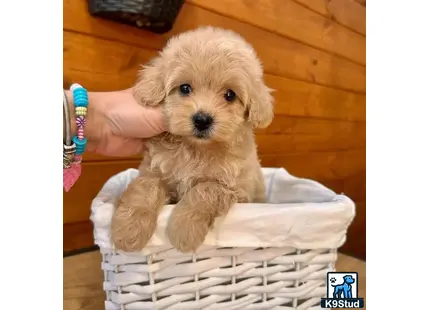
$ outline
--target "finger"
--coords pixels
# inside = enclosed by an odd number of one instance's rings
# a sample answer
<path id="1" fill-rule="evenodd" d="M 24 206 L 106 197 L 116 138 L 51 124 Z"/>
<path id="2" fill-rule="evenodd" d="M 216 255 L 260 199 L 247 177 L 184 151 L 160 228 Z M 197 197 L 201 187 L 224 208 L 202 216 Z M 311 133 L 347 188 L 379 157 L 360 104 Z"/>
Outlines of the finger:
<path id="1" fill-rule="evenodd" d="M 140 107 L 141 111 L 140 110 L 139 120 L 140 126 L 136 127 L 135 137 L 146 138 L 152 137 L 167 131 L 167 124 L 163 112 L 161 108 L 156 108 Z"/>

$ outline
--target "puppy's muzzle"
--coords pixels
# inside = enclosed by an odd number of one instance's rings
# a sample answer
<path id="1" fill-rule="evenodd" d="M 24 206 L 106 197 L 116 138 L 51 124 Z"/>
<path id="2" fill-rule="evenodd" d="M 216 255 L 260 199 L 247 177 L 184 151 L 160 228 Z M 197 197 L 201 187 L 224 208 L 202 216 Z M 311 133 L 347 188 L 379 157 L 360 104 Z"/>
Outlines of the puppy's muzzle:
<path id="1" fill-rule="evenodd" d="M 213 117 L 210 115 L 206 113 L 199 111 L 192 116 L 192 120 L 194 127 L 195 135 L 200 138 L 206 137 L 211 128 L 213 124 Z"/>

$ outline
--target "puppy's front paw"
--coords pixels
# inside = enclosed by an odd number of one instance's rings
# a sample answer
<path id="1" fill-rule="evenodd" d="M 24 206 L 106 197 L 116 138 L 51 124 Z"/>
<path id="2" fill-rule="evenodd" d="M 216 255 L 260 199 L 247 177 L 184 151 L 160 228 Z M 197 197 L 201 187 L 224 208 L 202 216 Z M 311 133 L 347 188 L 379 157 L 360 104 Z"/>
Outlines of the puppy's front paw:
<path id="1" fill-rule="evenodd" d="M 173 210 L 166 229 L 166 233 L 172 245 L 178 250 L 185 253 L 190 252 L 194 252 L 204 241 L 211 225 L 211 222 L 207 215 L 197 211 L 190 211 L 183 207 L 179 206 Z"/>
<path id="2" fill-rule="evenodd" d="M 113 216 L 111 228 L 111 233 L 112 241 L 116 249 L 128 252 L 133 252 L 142 250 L 152 236 L 155 230 L 157 218 L 156 215 L 146 211 L 145 209 L 132 207 L 129 208 L 125 207 L 118 207 Z"/>

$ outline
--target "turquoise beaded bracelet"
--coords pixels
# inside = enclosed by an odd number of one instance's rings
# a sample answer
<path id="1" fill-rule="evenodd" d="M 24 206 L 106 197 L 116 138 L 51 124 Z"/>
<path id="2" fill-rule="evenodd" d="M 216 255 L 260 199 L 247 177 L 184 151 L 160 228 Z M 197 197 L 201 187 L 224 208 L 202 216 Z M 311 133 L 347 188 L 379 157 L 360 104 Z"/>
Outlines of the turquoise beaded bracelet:
<path id="1" fill-rule="evenodd" d="M 88 94 L 87 90 L 78 84 L 73 84 L 70 88 L 71 92 L 72 91 L 75 110 L 77 134 L 71 139 L 76 146 L 76 151 L 74 159 L 74 163 L 80 163 L 82 160 L 82 155 L 85 151 L 87 140 L 85 137 L 85 130 L 86 118 L 88 103 Z"/>

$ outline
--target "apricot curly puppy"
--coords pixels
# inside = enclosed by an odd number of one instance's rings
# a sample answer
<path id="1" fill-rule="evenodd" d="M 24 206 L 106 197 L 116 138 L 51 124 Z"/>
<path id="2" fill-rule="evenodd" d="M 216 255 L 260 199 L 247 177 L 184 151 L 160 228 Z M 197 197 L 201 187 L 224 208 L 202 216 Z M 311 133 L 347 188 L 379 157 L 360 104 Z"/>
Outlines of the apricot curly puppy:
<path id="1" fill-rule="evenodd" d="M 140 169 L 140 175 L 130 184 L 117 205 L 112 224 L 112 238 L 116 248 L 126 251 L 139 251 L 145 246 L 154 232 L 160 209 L 167 203 L 177 203 L 170 217 L 166 233 L 172 245 L 181 252 L 195 251 L 202 243 L 216 218 L 225 214 L 236 202 L 261 202 L 265 200 L 265 187 L 254 139 L 253 128 L 266 128 L 273 120 L 273 100 L 270 89 L 264 84 L 261 64 L 252 47 L 237 34 L 227 30 L 209 27 L 204 27 L 181 34 L 171 39 L 159 55 L 144 67 L 134 88 L 134 95 L 138 102 L 147 106 L 162 106 L 168 123 L 169 132 L 150 139 Z"/>

